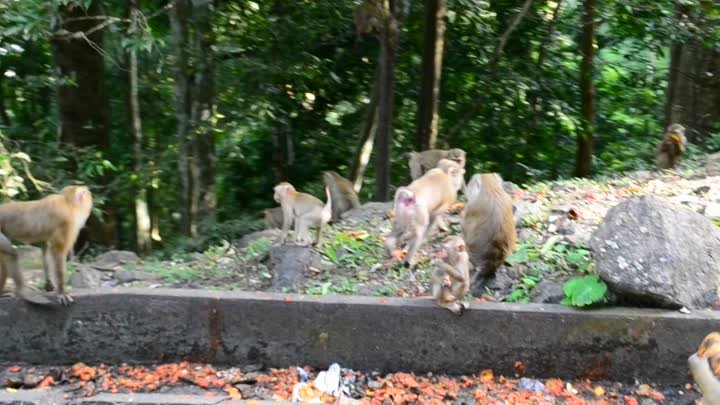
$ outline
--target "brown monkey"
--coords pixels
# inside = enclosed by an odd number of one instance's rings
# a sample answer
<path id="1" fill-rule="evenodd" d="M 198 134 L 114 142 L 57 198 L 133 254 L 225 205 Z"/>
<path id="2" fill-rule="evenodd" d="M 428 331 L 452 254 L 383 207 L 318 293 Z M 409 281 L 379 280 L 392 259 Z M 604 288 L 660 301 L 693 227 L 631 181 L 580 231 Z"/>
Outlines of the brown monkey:
<path id="1" fill-rule="evenodd" d="M 668 127 L 661 143 L 657 146 L 656 155 L 656 164 L 659 169 L 673 169 L 681 155 L 685 153 L 687 145 L 687 141 L 685 135 L 685 128 L 679 124 L 673 124 Z"/>
<path id="2" fill-rule="evenodd" d="M 46 298 L 37 297 L 24 286 L 23 278 L 19 267 L 17 250 L 12 246 L 11 239 L 31 244 L 42 243 L 43 265 L 47 291 L 57 290 L 58 298 L 63 305 L 69 305 L 73 300 L 71 296 L 65 292 L 66 259 L 77 238 L 79 231 L 83 227 L 91 212 L 93 204 L 91 191 L 85 186 L 67 186 L 61 190 L 59 194 L 53 194 L 39 200 L 23 202 L 13 202 L 0 205 L 0 291 L 3 291 L 8 274 L 12 277 L 16 287 L 16 295 L 31 302 L 42 303 L 49 303 Z M 53 286 L 50 274 L 51 267 L 54 271 L 57 287 Z"/>
<path id="3" fill-rule="evenodd" d="M 272 208 L 264 209 L 264 219 L 265 229 L 278 229 L 282 227 L 283 221 L 283 212 L 281 207 L 276 207 Z"/>
<path id="4" fill-rule="evenodd" d="M 353 20 L 356 30 L 356 37 L 365 34 L 371 34 L 376 35 L 380 33 L 382 29 L 383 9 L 381 2 L 383 0 L 361 0 L 353 15 Z"/>
<path id="5" fill-rule="evenodd" d="M 457 200 L 456 178 L 461 175 L 456 168 L 449 168 L 449 175 L 439 169 L 432 169 L 406 187 L 399 187 L 395 194 L 394 208 L 395 216 L 392 229 L 385 242 L 386 251 L 391 254 L 395 249 L 398 243 L 410 239 L 407 255 L 405 259 L 405 267 L 412 267 L 415 263 L 414 254 L 423 242 L 427 232 L 437 224 L 440 229 L 448 229 L 440 217 Z"/>
<path id="6" fill-rule="evenodd" d="M 720 336 L 716 331 L 706 336 L 697 352 L 692 355 L 688 360 L 689 368 L 694 380 L 700 388 L 703 394 L 701 405 L 720 405 L 720 382 L 717 375 L 720 374 Z"/>
<path id="7" fill-rule="evenodd" d="M 333 171 L 327 171 L 323 173 L 323 180 L 325 185 L 330 191 L 332 198 L 332 221 L 335 222 L 341 219 L 341 215 L 347 211 L 360 207 L 359 199 L 353 187 L 353 183 Z"/>
<path id="8" fill-rule="evenodd" d="M 291 184 L 283 181 L 274 187 L 274 200 L 280 204 L 283 212 L 283 218 L 281 243 L 285 243 L 289 229 L 291 224 L 294 224 L 295 240 L 296 243 L 307 246 L 311 243 L 309 228 L 317 228 L 317 232 L 314 244 L 319 244 L 321 240 L 323 226 L 329 222 L 332 214 L 332 201 L 329 189 L 325 188 L 327 198 L 327 202 L 324 206 L 321 201 L 315 197 L 305 193 L 297 192 Z"/>
<path id="9" fill-rule="evenodd" d="M 447 159 L 457 162 L 463 169 L 465 166 L 465 150 L 454 148 L 456 149 L 444 150 L 436 149 L 419 152 L 410 152 L 408 164 L 410 169 L 412 179 L 415 180 L 431 169 L 437 167 L 438 162 L 442 159 Z"/>
<path id="10" fill-rule="evenodd" d="M 436 269 L 431 278 L 432 294 L 437 303 L 457 315 L 461 315 L 468 305 L 462 301 L 469 288 L 470 279 L 469 272 L 469 257 L 467 252 L 465 243 L 461 237 L 452 235 L 446 238 L 442 247 L 443 258 L 435 263 Z M 449 278 L 449 282 L 445 279 Z"/>
<path id="11" fill-rule="evenodd" d="M 497 269 L 514 249 L 516 241 L 516 231 L 514 223 L 512 200 L 502 188 L 502 182 L 497 174 L 475 174 L 471 179 L 468 185 L 468 202 L 466 206 L 462 225 L 464 238 L 466 242 L 471 262 L 477 270 L 472 280 L 472 291 L 474 295 L 480 295 L 486 278 L 494 274 Z"/>

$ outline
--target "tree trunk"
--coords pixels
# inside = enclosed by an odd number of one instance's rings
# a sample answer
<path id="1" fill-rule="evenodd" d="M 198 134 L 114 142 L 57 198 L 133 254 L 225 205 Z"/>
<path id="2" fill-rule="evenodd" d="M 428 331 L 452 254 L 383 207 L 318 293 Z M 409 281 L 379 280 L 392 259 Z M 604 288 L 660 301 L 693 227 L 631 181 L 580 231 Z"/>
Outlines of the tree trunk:
<path id="1" fill-rule="evenodd" d="M 594 136 L 595 93 L 593 81 L 593 69 L 595 49 L 594 47 L 595 31 L 595 23 L 594 16 L 595 12 L 596 0 L 584 0 L 583 29 L 581 44 L 583 54 L 580 69 L 581 111 L 581 131 L 578 135 L 578 139 L 575 174 L 578 177 L 590 177 L 592 170 L 592 160 Z"/>
<path id="2" fill-rule="evenodd" d="M 384 21 L 380 39 L 380 55 L 379 59 L 380 71 L 380 84 L 378 107 L 378 120 L 376 154 L 376 184 L 375 201 L 388 201 L 390 197 L 389 189 L 390 183 L 390 164 L 392 137 L 392 125 L 394 98 L 394 88 L 395 74 L 394 70 L 397 40 L 397 23 L 394 17 L 392 8 L 389 0 L 382 0 Z"/>
<path id="3" fill-rule="evenodd" d="M 445 20 L 447 13 L 447 0 L 425 0 L 425 23 L 423 56 L 422 63 L 423 67 L 420 98 L 418 105 L 418 116 L 417 149 L 421 150 L 434 149 L 436 145 L 439 124 L 438 105 L 438 100 L 440 89 L 444 44 L 444 39 L 446 27 Z"/>
<path id="4" fill-rule="evenodd" d="M 59 141 L 79 147 L 95 147 L 107 157 L 109 153 L 110 140 L 109 125 L 109 107 L 105 84 L 104 60 L 102 55 L 96 48 L 102 47 L 103 33 L 101 29 L 90 31 L 98 23 L 94 19 L 77 17 L 91 17 L 100 15 L 98 2 L 92 2 L 87 10 L 72 4 L 58 7 L 56 33 L 60 29 L 71 32 L 90 32 L 83 38 L 70 37 L 63 35 L 56 35 L 52 40 L 53 56 L 59 82 L 57 93 L 60 124 L 59 129 Z M 111 180 L 111 175 L 97 177 L 95 186 L 106 190 L 107 202 L 102 208 L 104 212 L 102 221 L 92 215 L 88 221 L 87 229 L 81 236 L 81 241 L 88 240 L 106 245 L 113 245 L 117 239 L 117 226 L 116 209 L 111 190 L 106 189 Z M 63 79 L 72 79 L 71 83 Z"/>
<path id="5" fill-rule="evenodd" d="M 704 45 L 699 40 L 690 40 L 687 42 L 674 44 L 671 51 L 670 70 L 666 95 L 665 112 L 665 125 L 678 123 L 693 129 L 686 134 L 691 142 L 705 139 L 715 130 L 720 120 L 720 50 Z M 689 16 L 694 24 L 701 26 L 708 25 L 711 21 L 702 21 L 707 18 L 706 13 Z M 679 18 L 695 10 L 689 10 L 687 6 L 680 6 L 675 9 Z M 711 2 L 706 2 L 702 10 L 711 6 Z"/>
<path id="6" fill-rule="evenodd" d="M 216 178 L 215 119 L 214 57 L 212 49 L 214 42 L 214 36 L 212 28 L 213 2 L 209 0 L 200 1 L 193 0 L 192 21 L 194 30 L 193 41 L 193 55 L 195 59 L 195 69 L 193 76 L 191 96 L 192 96 L 191 120 L 194 131 L 192 138 L 192 146 L 193 158 L 192 162 L 193 184 L 193 206 L 197 207 L 192 234 L 196 235 L 198 225 L 209 222 L 214 222 L 217 203 L 216 198 Z"/>
<path id="7" fill-rule="evenodd" d="M 128 81 L 128 109 L 130 117 L 130 127 L 133 140 L 133 169 L 138 179 L 134 203 L 135 211 L 135 242 L 137 253 L 144 255 L 150 253 L 152 247 L 151 242 L 151 221 L 148 209 L 146 180 L 148 176 L 144 169 L 143 136 L 139 100 L 138 63 L 137 52 L 134 48 L 127 51 Z M 131 37 L 137 34 L 140 13 L 140 0 L 128 0 L 130 24 L 127 34 Z"/>
<path id="8" fill-rule="evenodd" d="M 373 88 L 367 109 L 366 118 L 360 134 L 360 139 L 357 150 L 352 163 L 348 179 L 352 182 L 356 192 L 359 192 L 362 186 L 363 178 L 366 169 L 371 155 L 377 128 L 378 112 L 378 101 L 380 82 L 380 75 L 376 72 Z"/>
<path id="9" fill-rule="evenodd" d="M 192 159 L 191 146 L 188 138 L 190 124 L 189 53 L 189 41 L 188 22 L 190 11 L 190 6 L 186 0 L 178 0 L 170 10 L 170 19 L 172 35 L 172 48 L 174 52 L 174 85 L 175 111 L 177 131 L 178 151 L 178 164 L 180 187 L 179 194 L 181 219 L 180 230 L 184 235 L 191 236 L 193 216 L 195 212 L 191 198 L 193 186 L 190 168 L 190 163 Z"/>

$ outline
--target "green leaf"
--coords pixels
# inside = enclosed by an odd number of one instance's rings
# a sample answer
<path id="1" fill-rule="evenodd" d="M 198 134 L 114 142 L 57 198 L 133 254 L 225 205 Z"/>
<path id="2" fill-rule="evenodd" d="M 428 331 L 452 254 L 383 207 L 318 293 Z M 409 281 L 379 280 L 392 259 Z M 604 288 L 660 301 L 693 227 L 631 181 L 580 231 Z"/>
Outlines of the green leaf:
<path id="1" fill-rule="evenodd" d="M 566 298 L 563 300 L 567 306 L 568 301 L 573 306 L 581 307 L 590 305 L 594 303 L 598 302 L 604 298 L 607 291 L 607 285 L 596 275 L 589 275 L 583 277 L 571 279 L 564 284 L 563 288 Z"/>

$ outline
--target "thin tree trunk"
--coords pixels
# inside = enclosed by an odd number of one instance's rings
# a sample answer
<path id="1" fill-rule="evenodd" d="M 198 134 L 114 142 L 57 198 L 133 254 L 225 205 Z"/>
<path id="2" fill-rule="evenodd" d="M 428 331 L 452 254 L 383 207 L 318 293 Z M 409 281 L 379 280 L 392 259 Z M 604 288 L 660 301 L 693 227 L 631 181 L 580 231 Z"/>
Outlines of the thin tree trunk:
<path id="1" fill-rule="evenodd" d="M 3 84 L 2 77 L 0 77 L 0 127 L 10 127 L 10 120 L 7 112 L 5 100 L 5 92 Z"/>
<path id="2" fill-rule="evenodd" d="M 192 23 L 194 29 L 193 42 L 193 54 L 195 61 L 195 69 L 192 82 L 192 96 L 191 119 L 194 130 L 192 142 L 193 159 L 192 163 L 193 183 L 193 206 L 197 207 L 193 220 L 191 234 L 196 236 L 199 225 L 215 221 L 216 205 L 216 162 L 214 116 L 215 112 L 214 57 L 212 49 L 214 38 L 211 22 L 214 9 L 212 0 L 193 0 Z"/>
<path id="3" fill-rule="evenodd" d="M 191 236 L 193 217 L 195 210 L 192 206 L 192 194 L 193 186 L 190 165 L 192 158 L 191 145 L 188 138 L 190 127 L 189 57 L 188 52 L 189 42 L 188 23 L 190 8 L 186 0 L 178 0 L 170 10 L 170 19 L 172 35 L 172 46 L 174 53 L 174 85 L 175 111 L 177 131 L 178 166 L 180 186 L 179 194 L 181 219 L 180 230 L 184 235 Z"/>
<path id="4" fill-rule="evenodd" d="M 367 107 L 366 117 L 360 134 L 358 147 L 352 163 L 348 179 L 353 183 L 355 191 L 359 192 L 362 186 L 364 174 L 370 159 L 376 134 L 378 114 L 378 100 L 380 83 L 379 82 L 380 78 L 378 72 L 376 72 L 375 79 L 369 103 Z"/>
<path id="5" fill-rule="evenodd" d="M 595 12 L 596 0 L 584 0 L 583 29 L 581 44 L 583 53 L 580 70 L 580 85 L 582 105 L 581 106 L 581 130 L 578 134 L 578 139 L 575 174 L 578 177 L 589 177 L 592 172 L 592 160 L 594 136 L 595 93 L 593 81 L 593 71 L 595 48 L 594 49 L 595 29 L 595 23 L 594 16 Z"/>
<path id="6" fill-rule="evenodd" d="M 437 140 L 439 122 L 438 107 L 438 101 L 441 80 L 445 30 L 446 30 L 445 19 L 447 15 L 447 0 L 425 0 L 425 27 L 424 31 L 423 68 L 418 116 L 417 145 L 418 150 L 425 150 L 435 148 Z"/>
<path id="7" fill-rule="evenodd" d="M 59 6 L 55 31 L 62 30 L 73 32 L 89 32 L 82 38 L 55 35 L 52 40 L 52 51 L 58 78 L 73 78 L 72 85 L 64 80 L 58 80 L 57 101 L 60 122 L 58 141 L 81 148 L 94 147 L 109 158 L 110 135 L 109 126 L 109 106 L 105 83 L 104 57 L 98 50 L 103 47 L 103 30 L 89 31 L 97 24 L 94 20 L 80 17 L 91 17 L 100 15 L 99 2 L 92 2 L 86 10 L 72 4 Z M 117 221 L 115 201 L 112 191 L 107 189 L 111 179 L 110 175 L 96 177 L 94 187 L 105 190 L 107 201 L 103 207 L 103 218 L 99 219 L 95 216 L 90 217 L 85 231 L 81 235 L 78 244 L 82 244 L 88 240 L 105 245 L 113 245 L 117 240 Z"/>
<path id="8" fill-rule="evenodd" d="M 143 138 L 139 99 L 138 66 L 137 50 L 131 49 L 127 53 L 128 64 L 128 82 L 129 86 L 128 101 L 130 120 L 130 126 L 133 139 L 133 169 L 139 180 L 134 201 L 135 211 L 135 239 L 137 253 L 144 255 L 151 251 L 151 221 L 148 209 L 146 186 L 145 182 L 147 177 L 144 167 Z M 140 0 L 128 0 L 130 24 L 128 32 L 129 36 L 137 35 L 138 25 L 140 14 Z"/>
<path id="9" fill-rule="evenodd" d="M 378 110 L 378 122 L 376 152 L 376 184 L 375 201 L 388 201 L 390 197 L 389 189 L 390 183 L 390 164 L 392 137 L 392 123 L 393 115 L 395 71 L 394 73 L 397 33 L 397 27 L 389 0 L 382 0 L 383 4 L 385 20 L 381 38 L 379 62 L 380 66 L 380 84 Z"/>

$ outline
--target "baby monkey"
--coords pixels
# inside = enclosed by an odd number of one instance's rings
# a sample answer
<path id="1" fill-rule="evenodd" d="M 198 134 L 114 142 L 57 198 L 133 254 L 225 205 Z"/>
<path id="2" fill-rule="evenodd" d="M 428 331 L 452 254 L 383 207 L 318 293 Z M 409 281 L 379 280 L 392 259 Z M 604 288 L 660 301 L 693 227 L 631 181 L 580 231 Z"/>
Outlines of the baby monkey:
<path id="1" fill-rule="evenodd" d="M 433 297 L 440 306 L 447 309 L 457 315 L 462 315 L 469 304 L 462 302 L 469 289 L 469 258 L 464 240 L 461 237 L 453 235 L 446 238 L 442 246 L 441 255 L 441 260 L 435 262 L 436 269 L 431 277 L 432 293 Z"/>
<path id="2" fill-rule="evenodd" d="M 702 391 L 703 397 L 700 405 L 720 405 L 720 380 L 718 380 L 718 374 L 720 374 L 720 335 L 716 332 L 712 332 L 705 337 L 697 352 L 692 355 L 688 360 L 690 371 L 695 381 Z"/>

